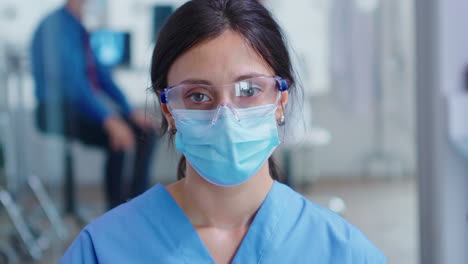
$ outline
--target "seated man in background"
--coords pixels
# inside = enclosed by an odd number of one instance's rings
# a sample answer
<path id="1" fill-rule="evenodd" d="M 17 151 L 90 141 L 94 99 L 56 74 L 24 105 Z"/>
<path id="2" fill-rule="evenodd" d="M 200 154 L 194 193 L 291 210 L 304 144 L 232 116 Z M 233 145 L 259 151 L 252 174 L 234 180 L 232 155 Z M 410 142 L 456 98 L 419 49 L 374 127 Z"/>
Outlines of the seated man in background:
<path id="1" fill-rule="evenodd" d="M 150 160 L 156 138 L 153 124 L 146 119 L 143 112 L 132 109 L 125 97 L 113 81 L 109 71 L 98 62 L 91 49 L 89 38 L 89 34 L 81 22 L 84 0 L 68 0 L 65 6 L 49 14 L 40 24 L 33 37 L 32 46 L 32 68 L 38 103 L 36 114 L 38 127 L 42 132 L 60 134 L 72 139 L 77 139 L 82 143 L 103 148 L 107 151 L 107 162 L 105 168 L 105 180 L 108 208 L 112 208 L 146 190 L 149 186 L 149 174 Z M 131 172 L 131 184 L 125 181 L 124 168 L 126 153 L 134 153 L 134 166 Z"/>

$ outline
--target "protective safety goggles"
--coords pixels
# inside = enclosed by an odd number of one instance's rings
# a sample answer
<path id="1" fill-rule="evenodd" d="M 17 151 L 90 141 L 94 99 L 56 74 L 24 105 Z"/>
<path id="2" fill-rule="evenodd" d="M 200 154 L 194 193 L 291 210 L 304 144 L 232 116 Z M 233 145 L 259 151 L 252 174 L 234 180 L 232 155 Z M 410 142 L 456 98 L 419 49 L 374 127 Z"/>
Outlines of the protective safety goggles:
<path id="1" fill-rule="evenodd" d="M 274 106 L 270 108 L 275 109 L 281 101 L 282 92 L 289 90 L 286 80 L 277 76 L 258 76 L 222 86 L 216 86 L 204 84 L 180 84 L 166 88 L 160 95 L 161 102 L 167 104 L 169 111 L 173 114 L 175 118 L 184 119 L 183 113 L 188 111 L 192 113 L 197 112 L 205 118 L 209 119 L 214 123 L 218 119 L 221 109 L 225 107 L 229 108 L 237 120 L 241 118 L 240 113 L 247 112 L 241 110 L 253 108 L 263 109 L 263 106 Z M 272 111 L 267 111 L 259 114 L 267 114 Z"/>

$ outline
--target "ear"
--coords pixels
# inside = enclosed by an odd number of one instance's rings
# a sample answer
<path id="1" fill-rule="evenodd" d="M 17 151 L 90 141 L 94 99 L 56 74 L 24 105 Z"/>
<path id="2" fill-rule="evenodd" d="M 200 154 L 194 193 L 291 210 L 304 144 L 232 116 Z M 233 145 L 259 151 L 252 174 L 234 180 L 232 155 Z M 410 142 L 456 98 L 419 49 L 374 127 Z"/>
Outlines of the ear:
<path id="1" fill-rule="evenodd" d="M 280 104 L 276 111 L 276 115 L 275 113 L 276 120 L 280 120 L 281 118 L 284 114 L 284 108 L 288 101 L 288 91 L 283 91 L 282 93 L 281 100 Z"/>
<path id="2" fill-rule="evenodd" d="M 171 113 L 170 113 L 168 109 L 167 104 L 163 103 L 161 103 L 161 108 L 162 112 L 166 119 L 171 129 L 176 129 L 174 120 Z"/>

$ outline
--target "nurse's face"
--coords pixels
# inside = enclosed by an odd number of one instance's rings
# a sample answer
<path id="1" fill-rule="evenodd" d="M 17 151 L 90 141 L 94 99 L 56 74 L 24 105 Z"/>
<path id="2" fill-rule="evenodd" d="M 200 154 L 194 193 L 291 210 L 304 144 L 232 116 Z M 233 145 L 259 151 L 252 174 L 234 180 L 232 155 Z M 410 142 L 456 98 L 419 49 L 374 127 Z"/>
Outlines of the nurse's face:
<path id="1" fill-rule="evenodd" d="M 241 35 L 231 30 L 226 30 L 223 34 L 216 38 L 202 43 L 194 47 L 175 60 L 168 73 L 168 85 L 171 86 L 183 83 L 193 83 L 201 82 L 212 85 L 218 86 L 233 83 L 240 80 L 260 75 L 269 76 L 273 76 L 274 72 L 269 66 L 255 51 L 246 41 Z M 172 128 L 176 128 L 172 117 L 166 106 L 163 104 L 163 112 L 167 120 Z M 276 115 L 277 120 L 282 114 L 282 107 L 278 107 Z M 282 105 L 286 104 L 287 95 L 283 95 L 282 100 Z"/>

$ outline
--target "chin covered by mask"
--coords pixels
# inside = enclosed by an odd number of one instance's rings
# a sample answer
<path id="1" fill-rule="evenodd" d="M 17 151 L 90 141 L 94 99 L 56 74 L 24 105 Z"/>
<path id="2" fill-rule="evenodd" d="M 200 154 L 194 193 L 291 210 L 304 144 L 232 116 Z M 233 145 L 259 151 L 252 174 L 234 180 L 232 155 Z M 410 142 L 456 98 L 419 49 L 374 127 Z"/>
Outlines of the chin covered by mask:
<path id="1" fill-rule="evenodd" d="M 183 153 L 192 166 L 204 179 L 213 184 L 226 187 L 236 186 L 246 181 L 256 174 L 280 143 L 275 115 L 276 105 L 262 106 L 236 110 L 240 120 L 238 121 L 232 111 L 226 107 L 222 107 L 219 116 L 213 125 L 211 118 L 215 110 L 174 110 L 173 115 L 176 123 L 177 131 L 175 142 L 177 151 Z M 184 116 L 183 121 L 177 116 Z"/>

